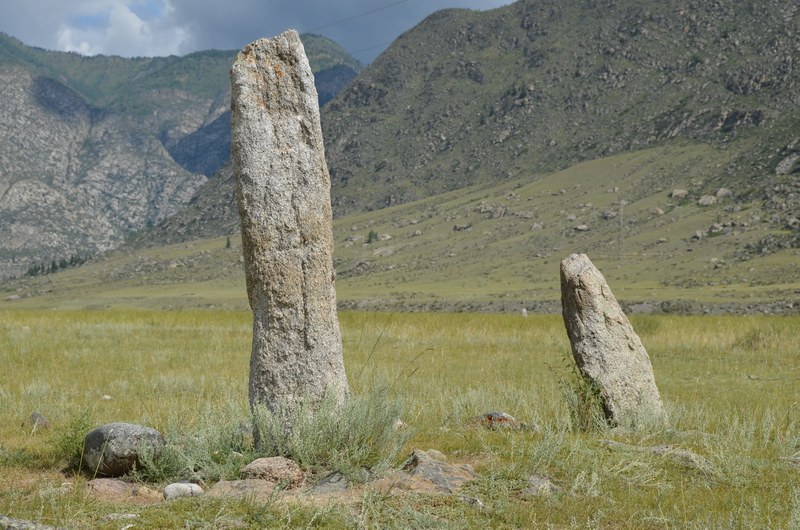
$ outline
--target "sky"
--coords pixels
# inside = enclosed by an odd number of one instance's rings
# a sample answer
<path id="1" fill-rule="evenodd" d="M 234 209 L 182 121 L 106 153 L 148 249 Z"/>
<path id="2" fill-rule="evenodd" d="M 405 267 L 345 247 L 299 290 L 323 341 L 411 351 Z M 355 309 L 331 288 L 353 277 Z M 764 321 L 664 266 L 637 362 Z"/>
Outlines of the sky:
<path id="1" fill-rule="evenodd" d="M 323 35 L 339 43 L 359 60 L 365 63 L 371 62 L 390 42 L 434 11 L 454 7 L 486 10 L 509 4 L 512 0 L 0 0 L 0 30 L 15 37 L 28 45 L 54 50 L 78 52 L 87 55 L 155 56 L 180 55 L 204 49 L 238 49 L 258 38 L 274 36 L 289 28 Z"/>

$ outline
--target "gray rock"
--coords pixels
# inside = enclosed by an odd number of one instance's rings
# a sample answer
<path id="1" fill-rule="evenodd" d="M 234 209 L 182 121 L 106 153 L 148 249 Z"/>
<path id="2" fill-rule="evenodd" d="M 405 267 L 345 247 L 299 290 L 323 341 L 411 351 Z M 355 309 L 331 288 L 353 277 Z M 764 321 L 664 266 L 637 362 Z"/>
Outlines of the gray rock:
<path id="1" fill-rule="evenodd" d="M 565 326 L 570 340 L 574 358 L 582 376 L 597 389 L 608 421 L 615 425 L 634 426 L 641 422 L 662 422 L 665 418 L 663 408 L 650 361 L 649 356 L 602 275 L 594 266 L 585 254 L 573 254 L 561 262 L 562 309 Z"/>
<path id="2" fill-rule="evenodd" d="M 400 489 L 414 491 L 436 493 L 454 493 L 460 490 L 465 483 L 477 477 L 471 465 L 465 464 L 451 464 L 435 459 L 425 451 L 414 450 L 403 467 L 403 471 L 395 479 L 394 486 Z"/>
<path id="3" fill-rule="evenodd" d="M 315 495 L 323 495 L 340 493 L 346 491 L 349 486 L 349 481 L 346 476 L 339 472 L 333 472 L 323 478 L 308 491 L 308 494 Z"/>
<path id="4" fill-rule="evenodd" d="M 164 449 L 164 440 L 161 434 L 152 428 L 126 423 L 112 423 L 96 428 L 87 434 L 84 441 L 83 461 L 90 472 L 108 476 L 120 476 L 129 472 L 136 466 L 141 466 L 142 451 L 148 451 L 152 457 L 158 457 Z"/>
<path id="5" fill-rule="evenodd" d="M 700 206 L 711 206 L 717 203 L 717 197 L 713 195 L 703 195 L 698 200 L 697 204 Z"/>
<path id="6" fill-rule="evenodd" d="M 241 469 L 240 473 L 243 478 L 260 479 L 267 480 L 279 484 L 288 488 L 293 488 L 299 486 L 303 481 L 304 475 L 298 464 L 291 460 L 283 457 L 268 457 L 257 459 Z"/>
<path id="7" fill-rule="evenodd" d="M 28 424 L 32 431 L 45 430 L 50 429 L 51 425 L 49 419 L 38 411 L 34 411 L 29 417 Z"/>
<path id="8" fill-rule="evenodd" d="M 722 187 L 724 188 L 719 188 L 715 194 L 717 198 L 728 198 L 733 196 L 733 192 L 730 189 Z"/>
<path id="9" fill-rule="evenodd" d="M 528 485 L 522 492 L 523 495 L 528 496 L 548 496 L 552 494 L 560 493 L 563 489 L 556 485 L 548 478 L 540 475 L 533 475 L 527 478 Z"/>
<path id="10" fill-rule="evenodd" d="M 346 399 L 348 388 L 343 362 L 341 336 L 337 318 L 332 259 L 333 243 L 329 176 L 325 158 L 314 79 L 298 35 L 295 31 L 288 31 L 272 39 L 261 39 L 247 46 L 239 53 L 231 70 L 232 98 L 232 158 L 242 230 L 248 298 L 254 315 L 249 390 L 251 408 L 266 407 L 270 412 L 288 417 L 307 399 L 316 404 L 328 394 L 340 404 Z"/>
<path id="11" fill-rule="evenodd" d="M 671 192 L 670 197 L 673 199 L 685 199 L 688 195 L 688 191 L 684 189 L 675 189 Z"/>
<path id="12" fill-rule="evenodd" d="M 164 500 L 172 500 L 180 498 L 204 495 L 204 490 L 197 484 L 185 482 L 175 483 L 166 486 L 163 491 Z"/>

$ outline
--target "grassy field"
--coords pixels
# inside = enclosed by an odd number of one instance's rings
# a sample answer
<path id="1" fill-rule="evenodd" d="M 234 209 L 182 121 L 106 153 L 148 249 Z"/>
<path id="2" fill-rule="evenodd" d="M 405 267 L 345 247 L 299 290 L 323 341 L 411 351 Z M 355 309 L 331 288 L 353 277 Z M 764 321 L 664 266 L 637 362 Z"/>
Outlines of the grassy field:
<path id="1" fill-rule="evenodd" d="M 251 315 L 245 311 L 182 310 L 170 311 L 118 310 L 4 310 L 0 319 L 0 350 L 5 368 L 0 374 L 0 514 L 64 527 L 121 528 L 125 523 L 103 518 L 112 513 L 137 513 L 137 528 L 215 528 L 239 522 L 252 527 L 411 527 L 798 528 L 800 524 L 800 470 L 791 462 L 800 452 L 800 323 L 796 317 L 638 317 L 633 322 L 653 360 L 656 378 L 670 414 L 670 426 L 636 434 L 576 429 L 568 403 L 572 381 L 568 343 L 559 316 L 441 314 L 341 313 L 348 376 L 355 396 L 386 400 L 400 407 L 409 439 L 393 463 L 398 465 L 412 449 L 438 448 L 452 461 L 473 463 L 480 477 L 463 492 L 484 502 L 482 509 L 453 497 L 403 493 L 384 495 L 364 486 L 348 502 L 306 503 L 276 499 L 271 503 L 195 498 L 147 507 L 109 504 L 86 497 L 82 486 L 89 477 L 64 470 L 70 445 L 88 428 L 113 420 L 149 424 L 185 444 L 192 436 L 218 440 L 220 432 L 247 420 L 246 395 Z M 604 439 L 644 446 L 668 443 L 704 456 L 711 466 L 693 470 L 652 454 L 608 449 Z M 497 409 L 540 427 L 539 432 L 492 431 L 474 427 L 469 417 Z M 531 498 L 520 494 L 533 473 L 549 476 L 563 491 L 552 496 Z M 215 452 L 216 477 L 234 478 L 239 463 Z M 54 425 L 48 430 L 32 430 L 26 420 L 34 410 L 45 414 Z M 210 443 L 207 452 L 226 450 Z M 161 487 L 170 477 L 155 479 Z"/>

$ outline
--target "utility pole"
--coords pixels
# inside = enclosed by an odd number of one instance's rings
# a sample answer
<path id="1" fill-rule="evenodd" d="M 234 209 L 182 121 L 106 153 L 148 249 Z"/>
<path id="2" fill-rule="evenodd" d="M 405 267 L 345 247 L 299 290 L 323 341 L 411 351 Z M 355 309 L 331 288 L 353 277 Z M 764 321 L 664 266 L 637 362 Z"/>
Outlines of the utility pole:
<path id="1" fill-rule="evenodd" d="M 624 254 L 624 200 L 620 202 L 620 242 L 619 246 L 620 252 L 620 259 Z"/>

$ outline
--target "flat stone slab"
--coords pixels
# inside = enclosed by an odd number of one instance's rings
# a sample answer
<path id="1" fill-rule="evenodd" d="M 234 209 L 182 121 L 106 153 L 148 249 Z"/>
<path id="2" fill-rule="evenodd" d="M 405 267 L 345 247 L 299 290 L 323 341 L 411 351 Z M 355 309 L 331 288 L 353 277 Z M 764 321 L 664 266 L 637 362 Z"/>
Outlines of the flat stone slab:
<path id="1" fill-rule="evenodd" d="M 210 497 L 227 497 L 243 499 L 243 498 L 252 499 L 258 501 L 267 501 L 273 498 L 276 487 L 276 483 L 261 479 L 242 479 L 244 480 L 226 481 L 220 481 L 213 485 L 208 491 L 206 495 Z"/>
<path id="2" fill-rule="evenodd" d="M 143 485 L 112 478 L 99 478 L 89 481 L 86 485 L 86 490 L 89 495 L 101 501 L 117 503 L 129 503 L 143 505 L 155 504 L 163 500 L 162 493 Z"/>
<path id="3" fill-rule="evenodd" d="M 384 490 L 398 489 L 409 491 L 425 493 L 440 493 L 451 494 L 456 493 L 469 481 L 475 479 L 477 475 L 470 464 L 451 464 L 435 458 L 425 451 L 415 449 L 407 460 L 402 470 L 372 484 L 379 489 Z"/>
<path id="4" fill-rule="evenodd" d="M 0 515 L 0 529 L 5 530 L 55 530 L 55 527 L 43 525 L 30 521 L 20 520 Z"/>
<path id="5" fill-rule="evenodd" d="M 603 440 L 602 443 L 611 449 L 627 451 L 647 453 L 665 458 L 675 464 L 696 471 L 711 475 L 716 474 L 716 468 L 709 460 L 702 456 L 689 450 L 685 449 L 669 444 L 664 444 L 653 446 L 638 446 L 619 442 L 611 440 Z"/>

